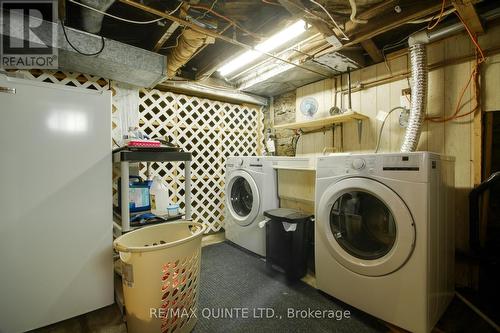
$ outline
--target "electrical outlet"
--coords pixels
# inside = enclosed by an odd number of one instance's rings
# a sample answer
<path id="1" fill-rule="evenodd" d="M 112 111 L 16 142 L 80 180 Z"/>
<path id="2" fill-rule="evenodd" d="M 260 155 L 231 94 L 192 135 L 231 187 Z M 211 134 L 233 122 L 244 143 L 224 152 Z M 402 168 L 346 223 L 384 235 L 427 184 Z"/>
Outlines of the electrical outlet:
<path id="1" fill-rule="evenodd" d="M 402 89 L 402 93 L 400 97 L 400 106 L 406 108 L 406 109 L 410 109 L 411 99 L 411 89 L 409 88 L 405 88 L 407 89 Z"/>

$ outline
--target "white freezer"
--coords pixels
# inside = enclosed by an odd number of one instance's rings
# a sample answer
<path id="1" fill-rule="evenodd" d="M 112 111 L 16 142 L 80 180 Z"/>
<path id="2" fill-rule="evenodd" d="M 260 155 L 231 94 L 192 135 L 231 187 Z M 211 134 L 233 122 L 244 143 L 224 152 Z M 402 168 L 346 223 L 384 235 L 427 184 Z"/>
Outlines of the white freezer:
<path id="1" fill-rule="evenodd" d="M 40 327 L 91 311 L 113 303 L 111 155 L 111 95 L 109 91 L 101 92 L 7 77 L 0 74 L 0 333 L 20 332 Z M 6 92 L 3 88 L 15 89 Z"/>

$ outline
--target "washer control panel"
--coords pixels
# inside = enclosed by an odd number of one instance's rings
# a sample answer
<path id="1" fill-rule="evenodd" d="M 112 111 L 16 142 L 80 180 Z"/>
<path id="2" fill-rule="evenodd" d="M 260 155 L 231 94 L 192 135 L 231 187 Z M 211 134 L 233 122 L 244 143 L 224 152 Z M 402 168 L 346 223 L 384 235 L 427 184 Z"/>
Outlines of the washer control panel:
<path id="1" fill-rule="evenodd" d="M 370 156 L 351 156 L 353 157 L 346 158 L 344 168 L 345 166 L 345 173 L 348 174 L 369 173 L 373 173 L 375 169 L 375 159 Z"/>
<path id="2" fill-rule="evenodd" d="M 366 165 L 366 163 L 364 159 L 360 158 L 355 158 L 352 162 L 351 164 L 353 169 L 359 170 L 363 169 Z"/>

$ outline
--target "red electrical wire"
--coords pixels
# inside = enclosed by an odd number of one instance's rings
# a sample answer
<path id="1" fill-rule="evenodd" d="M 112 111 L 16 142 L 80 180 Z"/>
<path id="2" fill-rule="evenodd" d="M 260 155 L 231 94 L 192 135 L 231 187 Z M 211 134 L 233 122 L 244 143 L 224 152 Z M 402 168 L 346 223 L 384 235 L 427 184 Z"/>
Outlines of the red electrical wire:
<path id="1" fill-rule="evenodd" d="M 431 20 L 428 24 L 427 29 L 430 30 L 434 29 L 439 23 L 441 20 L 443 16 L 445 5 L 446 0 L 443 0 L 442 3 L 441 10 L 439 15 L 435 23 L 431 25 Z"/>
<path id="2" fill-rule="evenodd" d="M 470 38 L 475 46 L 476 50 L 476 58 L 475 65 L 467 82 L 465 86 L 461 92 L 456 106 L 455 111 L 451 116 L 443 118 L 441 117 L 428 117 L 425 119 L 434 122 L 445 122 L 459 118 L 463 117 L 476 112 L 480 107 L 480 99 L 479 84 L 480 66 L 485 60 L 484 53 L 478 42 L 476 35 L 472 33 L 470 29 L 466 23 L 458 13 L 457 11 L 456 14 L 464 26 Z M 464 95 L 471 82 L 473 80 L 474 92 L 474 100 L 477 102 L 474 108 L 468 112 L 459 115 L 459 113 L 463 106 L 462 101 Z"/>

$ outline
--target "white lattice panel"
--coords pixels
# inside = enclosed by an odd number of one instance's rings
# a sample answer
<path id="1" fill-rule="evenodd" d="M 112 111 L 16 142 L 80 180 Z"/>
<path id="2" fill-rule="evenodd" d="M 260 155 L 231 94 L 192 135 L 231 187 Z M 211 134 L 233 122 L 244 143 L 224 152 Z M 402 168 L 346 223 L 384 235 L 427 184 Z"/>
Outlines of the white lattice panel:
<path id="1" fill-rule="evenodd" d="M 224 193 L 223 188 L 224 168 L 226 157 L 232 155 L 255 155 L 261 153 L 263 146 L 262 140 L 263 122 L 263 115 L 262 110 L 249 106 L 244 106 L 167 92 L 143 89 L 140 93 L 140 128 L 152 137 L 159 136 L 166 136 L 184 150 L 193 153 L 192 170 L 192 196 L 193 218 L 207 224 L 208 232 L 220 230 L 223 226 Z M 152 175 L 159 175 L 170 184 L 170 199 L 184 207 L 184 163 L 152 163 L 150 171 Z M 144 164 L 141 169 L 141 175 L 146 176 L 146 168 Z"/>
<path id="2" fill-rule="evenodd" d="M 96 76 L 74 72 L 69 72 L 45 70 L 41 71 L 42 70 L 20 70 L 16 72 L 26 79 L 30 79 L 42 82 L 52 83 L 64 85 L 95 90 L 101 91 L 104 90 L 109 90 L 109 80 Z"/>

